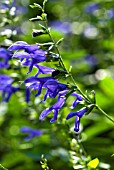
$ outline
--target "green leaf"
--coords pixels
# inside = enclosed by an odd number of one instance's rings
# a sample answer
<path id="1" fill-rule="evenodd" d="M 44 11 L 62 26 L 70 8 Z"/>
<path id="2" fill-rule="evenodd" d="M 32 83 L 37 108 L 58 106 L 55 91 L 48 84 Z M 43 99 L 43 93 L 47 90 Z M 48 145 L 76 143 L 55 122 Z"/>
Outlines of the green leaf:
<path id="1" fill-rule="evenodd" d="M 45 8 L 46 2 L 49 0 L 44 0 L 43 3 L 43 10 Z"/>
<path id="2" fill-rule="evenodd" d="M 38 25 L 45 31 L 47 31 L 46 27 L 44 25 L 40 24 Z"/>
<path id="3" fill-rule="evenodd" d="M 37 16 L 37 17 L 29 19 L 31 21 L 41 21 L 42 19 L 42 17 L 41 16 Z"/>
<path id="4" fill-rule="evenodd" d="M 30 5 L 31 8 L 36 8 L 37 7 L 42 10 L 42 8 L 39 4 L 35 3 L 33 4 L 35 5 Z"/>
<path id="5" fill-rule="evenodd" d="M 55 44 L 52 42 L 48 42 L 46 43 L 38 43 L 38 45 L 43 46 L 49 46 Z"/>
<path id="6" fill-rule="evenodd" d="M 58 45 L 62 42 L 64 38 L 62 38 L 58 40 L 56 44 L 57 45 Z"/>
<path id="7" fill-rule="evenodd" d="M 39 4 L 35 3 L 34 2 L 34 6 L 37 7 L 42 10 L 42 8 Z"/>

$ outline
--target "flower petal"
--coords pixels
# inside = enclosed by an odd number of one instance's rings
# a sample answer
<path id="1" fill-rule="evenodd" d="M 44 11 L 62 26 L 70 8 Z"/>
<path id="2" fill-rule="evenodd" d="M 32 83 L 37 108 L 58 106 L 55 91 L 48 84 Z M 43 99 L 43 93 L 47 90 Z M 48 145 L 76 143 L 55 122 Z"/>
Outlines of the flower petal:
<path id="1" fill-rule="evenodd" d="M 74 131 L 78 132 L 79 131 L 80 119 L 77 115 L 75 121 L 75 126 Z"/>
<path id="2" fill-rule="evenodd" d="M 31 55 L 25 52 L 18 52 L 14 53 L 15 54 L 11 57 L 15 58 L 19 58 L 22 59 L 27 58 L 25 59 L 31 58 Z"/>
<path id="3" fill-rule="evenodd" d="M 52 112 L 52 108 L 48 108 L 44 110 L 43 111 L 40 115 L 39 120 L 44 120 L 44 118 L 48 115 L 51 110 Z"/>
<path id="4" fill-rule="evenodd" d="M 50 121 L 50 123 L 54 123 L 57 119 L 58 114 L 59 110 L 54 110 L 54 116 Z"/>

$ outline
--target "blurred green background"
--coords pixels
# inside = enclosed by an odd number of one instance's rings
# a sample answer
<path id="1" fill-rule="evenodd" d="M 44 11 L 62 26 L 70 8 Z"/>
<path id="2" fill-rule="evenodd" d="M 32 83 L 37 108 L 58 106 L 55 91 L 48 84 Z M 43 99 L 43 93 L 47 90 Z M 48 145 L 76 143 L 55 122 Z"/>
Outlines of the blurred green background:
<path id="1" fill-rule="evenodd" d="M 85 92 L 86 90 L 89 92 L 94 89 L 96 93 L 97 104 L 110 116 L 114 117 L 114 0 L 98 0 L 94 1 L 82 0 L 48 0 L 46 7 L 46 11 L 53 36 L 56 41 L 60 38 L 64 37 L 64 40 L 60 46 L 60 51 L 66 66 L 69 70 L 70 64 L 72 67 L 72 73 L 74 78 L 81 89 Z M 51 125 L 49 121 L 52 116 L 51 114 L 42 122 L 38 120 L 41 111 L 52 104 L 52 100 L 48 100 L 43 105 L 39 103 L 43 96 L 43 95 L 35 99 L 33 91 L 30 104 L 26 104 L 24 90 L 22 90 L 13 95 L 8 103 L 0 103 L 0 163 L 10 170 L 33 170 L 42 169 L 40 164 L 41 156 L 43 153 L 48 160 L 49 167 L 55 170 L 58 170 L 63 168 L 69 170 L 73 169 L 70 159 L 69 151 L 71 150 L 70 143 L 72 140 L 72 136 L 69 132 L 67 125 L 72 129 L 74 125 L 74 119 L 67 122 L 65 120 L 66 115 L 70 112 L 69 106 L 71 105 L 72 101 L 68 101 L 68 106 L 66 105 L 60 113 L 58 121 Z M 112 156 L 114 152 L 114 125 L 103 115 L 94 109 L 89 115 L 85 116 L 81 120 L 81 129 L 82 143 L 88 155 L 90 155 L 93 159 L 97 157 L 100 161 L 106 170 L 110 164 L 110 170 L 114 170 L 114 157 Z M 22 0 L 17 2 L 18 6 L 24 6 L 26 10 L 26 13 L 18 13 L 17 16 L 18 20 L 13 23 L 6 24 L 0 28 L 0 32 L 3 32 L 3 29 L 15 26 L 20 29 L 20 34 L 10 35 L 5 35 L 0 37 L 1 46 L 4 46 L 4 42 L 7 38 L 12 42 L 5 42 L 5 46 L 8 46 L 16 41 L 25 41 L 31 44 L 45 42 L 47 42 L 51 39 L 46 35 L 34 38 L 32 36 L 32 29 L 38 29 L 38 23 L 29 21 L 30 18 L 40 15 L 38 8 L 32 9 L 28 6 L 31 4 L 36 3 L 42 4 L 42 0 Z M 2 70 L 0 74 L 3 73 L 9 75 L 15 79 L 15 84 L 21 84 L 17 81 L 23 81 L 27 76 L 26 74 L 29 69 L 25 68 L 17 69 L 17 62 L 11 60 L 10 63 L 12 67 L 6 70 Z M 34 138 L 28 142 L 24 141 L 25 134 L 20 133 L 20 128 L 24 126 L 28 126 L 32 128 L 44 130 L 45 132 L 42 136 Z M 8 17 L 4 14 L 1 14 L 1 23 L 3 22 L 3 18 Z M 93 3 L 97 3 L 96 7 L 88 7 Z"/>

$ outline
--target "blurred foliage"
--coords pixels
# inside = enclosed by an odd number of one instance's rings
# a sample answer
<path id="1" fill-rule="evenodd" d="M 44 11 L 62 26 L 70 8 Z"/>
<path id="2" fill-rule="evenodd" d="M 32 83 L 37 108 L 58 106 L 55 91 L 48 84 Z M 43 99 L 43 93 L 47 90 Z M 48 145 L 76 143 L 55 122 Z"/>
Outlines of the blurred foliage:
<path id="1" fill-rule="evenodd" d="M 72 65 L 72 70 L 71 70 L 76 81 L 83 91 L 88 90 L 89 92 L 94 89 L 96 93 L 96 99 L 99 106 L 110 116 L 114 117 L 114 106 L 113 108 L 114 100 L 114 33 L 113 29 L 114 25 L 114 17 L 111 18 L 107 15 L 109 10 L 114 7 L 114 0 L 96 0 L 92 1 L 86 0 L 49 0 L 46 7 L 46 11 L 48 15 L 49 24 L 52 28 L 52 35 L 56 41 L 60 38 L 65 38 L 60 46 L 60 50 L 66 66 L 68 68 Z M 73 119 L 68 122 L 65 121 L 65 117 L 70 110 L 68 107 L 73 102 L 69 99 L 68 105 L 63 108 L 56 123 L 50 124 L 49 122 L 51 114 L 41 123 L 38 118 L 43 109 L 51 105 L 55 101 L 48 100 L 43 105 L 39 104 L 43 97 L 35 98 L 33 92 L 31 98 L 31 102 L 28 104 L 25 103 L 25 99 L 24 88 L 22 82 L 26 77 L 27 68 L 21 68 L 17 62 L 10 60 L 11 67 L 6 70 L 2 70 L 0 73 L 8 74 L 15 79 L 15 83 L 21 85 L 21 90 L 12 96 L 9 103 L 0 103 L 0 163 L 9 170 L 33 170 L 41 169 L 40 160 L 43 153 L 48 160 L 49 168 L 56 170 L 63 168 L 68 170 L 72 170 L 73 161 L 70 161 L 72 148 L 72 140 L 74 133 L 72 129 L 74 123 Z M 114 124 L 95 110 L 90 114 L 83 117 L 81 121 L 81 141 L 88 155 L 90 155 L 96 167 L 99 161 L 99 169 L 114 170 L 114 156 L 112 156 L 114 152 Z M 6 26 L 9 28 L 15 26 L 19 28 L 21 34 L 9 35 L 0 36 L 1 47 L 6 47 L 13 42 L 21 40 L 30 43 L 35 43 L 48 42 L 50 39 L 46 34 L 39 37 L 32 38 L 32 29 L 37 29 L 38 27 L 37 21 L 32 23 L 29 19 L 35 17 L 40 13 L 37 8 L 32 9 L 28 6 L 36 2 L 34 0 L 17 1 L 18 5 L 26 7 L 27 13 L 18 14 L 15 18 L 15 23 L 11 23 L 12 19 L 11 17 L 8 24 L 5 19 L 7 18 L 6 14 L 0 14 L 2 17 L 0 19 L 2 23 L 6 22 L 7 24 L 0 27 L 0 33 L 4 30 Z M 20 133 L 20 128 L 24 126 L 30 126 L 31 128 L 40 129 L 45 132 L 42 136 L 34 138 L 29 142 L 24 141 L 24 135 Z M 85 8 L 92 2 L 99 4 L 99 8 L 92 13 L 85 12 Z M 9 43 L 2 43 L 7 39 L 12 41 Z M 37 0 L 37 3 L 42 4 L 42 0 Z M 65 25 L 65 27 L 61 27 L 61 23 Z M 87 164 L 91 166 L 92 161 Z M 35 68 L 31 74 L 36 71 Z M 78 167 L 74 166 L 74 170 Z"/>

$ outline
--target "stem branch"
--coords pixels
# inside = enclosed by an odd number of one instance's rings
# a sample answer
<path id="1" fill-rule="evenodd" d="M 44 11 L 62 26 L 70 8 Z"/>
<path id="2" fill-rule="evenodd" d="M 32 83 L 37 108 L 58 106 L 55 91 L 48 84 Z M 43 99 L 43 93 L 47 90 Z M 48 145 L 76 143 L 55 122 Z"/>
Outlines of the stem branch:
<path id="1" fill-rule="evenodd" d="M 102 110 L 98 105 L 95 105 L 96 109 L 97 109 L 104 115 L 111 121 L 114 123 L 114 121 L 111 117 L 107 115 L 107 113 Z"/>

